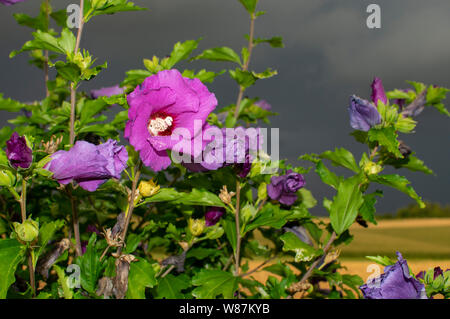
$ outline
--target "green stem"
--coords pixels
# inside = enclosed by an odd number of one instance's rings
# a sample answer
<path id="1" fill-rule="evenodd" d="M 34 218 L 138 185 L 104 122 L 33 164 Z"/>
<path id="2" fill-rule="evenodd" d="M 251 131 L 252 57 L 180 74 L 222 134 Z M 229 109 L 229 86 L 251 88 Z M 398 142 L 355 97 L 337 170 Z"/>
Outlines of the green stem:
<path id="1" fill-rule="evenodd" d="M 253 43 L 254 39 L 255 20 L 256 18 L 254 13 L 251 14 L 250 29 L 248 47 L 248 59 L 246 60 L 242 69 L 243 71 L 247 71 L 248 69 L 254 45 Z M 241 86 L 240 87 L 240 88 L 235 108 L 234 118 L 235 118 L 236 122 L 239 116 L 240 105 L 242 101 L 245 90 L 245 87 Z"/>
<path id="2" fill-rule="evenodd" d="M 236 207 L 235 212 L 236 234 L 236 242 L 235 263 L 235 276 L 239 276 L 240 266 L 240 252 L 241 240 L 240 219 L 240 215 L 239 217 L 240 209 L 240 185 L 239 181 L 237 181 L 236 186 Z"/>
<path id="3" fill-rule="evenodd" d="M 74 128 L 75 118 L 76 94 L 77 84 L 73 82 L 72 82 L 70 87 L 71 93 L 71 103 L 70 126 L 70 144 L 73 145 L 75 141 L 75 132 Z M 80 12 L 81 12 L 78 31 L 77 34 L 76 43 L 74 51 L 75 54 L 78 53 L 82 34 L 85 20 L 84 19 L 84 0 L 80 0 Z"/>
<path id="4" fill-rule="evenodd" d="M 44 53 L 44 66 L 43 64 L 44 71 L 45 89 L 46 93 L 46 97 L 49 97 L 50 93 L 49 92 L 48 86 L 49 76 L 49 54 L 48 50 L 45 50 Z M 47 25 L 47 29 L 48 29 L 49 21 L 50 9 L 49 4 L 49 0 L 45 0 L 45 9 Z"/>
<path id="5" fill-rule="evenodd" d="M 76 198 L 73 196 L 72 191 L 72 186 L 68 184 L 67 188 L 67 192 L 71 203 L 72 213 L 72 222 L 74 231 L 74 235 L 76 244 L 75 249 L 77 257 L 82 255 L 81 239 L 79 227 L 79 223 L 78 208 Z"/>
<path id="6" fill-rule="evenodd" d="M 142 167 L 142 162 L 140 159 L 139 161 L 136 172 L 133 179 L 131 195 L 129 200 L 127 212 L 126 216 L 126 220 L 122 236 L 121 236 L 124 242 L 126 238 L 129 226 L 135 205 L 135 201 L 136 193 L 140 176 Z M 122 246 L 118 248 L 117 255 L 120 256 L 122 252 L 123 248 L 123 246 Z"/>
<path id="7" fill-rule="evenodd" d="M 20 199 L 20 203 L 21 213 L 22 223 L 24 223 L 25 222 L 27 218 L 26 213 L 26 202 L 27 190 L 26 179 L 22 177 L 22 190 Z M 30 281 L 30 285 L 32 289 L 32 294 L 34 298 L 36 290 L 35 287 L 35 273 L 33 259 L 32 252 L 32 248 L 29 248 L 28 253 L 28 265 Z"/>

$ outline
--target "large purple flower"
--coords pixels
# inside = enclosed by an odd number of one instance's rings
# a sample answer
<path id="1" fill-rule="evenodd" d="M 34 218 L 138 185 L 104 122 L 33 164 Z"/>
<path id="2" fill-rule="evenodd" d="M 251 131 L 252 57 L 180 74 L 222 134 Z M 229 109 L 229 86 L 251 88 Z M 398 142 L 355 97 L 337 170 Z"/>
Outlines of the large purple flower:
<path id="1" fill-rule="evenodd" d="M 205 216 L 205 224 L 207 227 L 214 226 L 221 218 L 225 213 L 225 209 L 220 207 L 210 207 L 206 213 Z"/>
<path id="2" fill-rule="evenodd" d="M 368 101 L 353 95 L 350 100 L 349 112 L 350 118 L 350 124 L 354 129 L 364 131 L 369 131 L 371 127 L 381 123 L 381 116 L 376 108 L 373 104 Z"/>
<path id="3" fill-rule="evenodd" d="M 26 1 L 27 0 L 0 0 L 0 4 L 1 3 L 8 6 L 11 5 L 21 2 Z"/>
<path id="4" fill-rule="evenodd" d="M 303 187 L 304 187 L 305 183 L 304 177 L 300 174 L 287 170 L 286 175 L 278 176 L 271 176 L 271 183 L 267 187 L 267 194 L 271 199 L 276 200 L 285 205 L 291 206 L 297 200 L 297 196 L 296 192 Z"/>
<path id="5" fill-rule="evenodd" d="M 126 125 L 125 136 L 139 153 L 140 157 L 146 166 L 150 166 L 155 171 L 159 171 L 168 167 L 171 162 L 166 150 L 172 150 L 175 146 L 178 151 L 196 156 L 202 152 L 203 144 L 192 149 L 192 145 L 195 139 L 202 131 L 205 126 L 208 115 L 213 111 L 217 104 L 216 98 L 199 79 L 193 79 L 183 78 L 177 69 L 161 71 L 154 75 L 149 77 L 127 97 L 130 108 L 128 114 L 129 120 Z"/>
<path id="6" fill-rule="evenodd" d="M 372 90 L 372 94 L 371 97 L 373 102 L 377 107 L 379 99 L 381 101 L 385 104 L 387 104 L 388 100 L 384 90 L 384 89 L 381 78 L 375 77 L 371 85 Z"/>
<path id="7" fill-rule="evenodd" d="M 124 88 L 122 88 L 118 85 L 114 85 L 116 86 L 101 88 L 97 90 L 91 90 L 90 93 L 92 98 L 95 99 L 96 99 L 103 96 L 108 97 L 114 96 L 115 95 L 119 95 L 124 93 Z"/>
<path id="8" fill-rule="evenodd" d="M 204 133 L 203 140 L 207 142 L 204 152 L 197 157 L 192 159 L 192 163 L 184 163 L 182 164 L 190 170 L 196 172 L 201 172 L 218 169 L 227 166 L 234 165 L 237 170 L 239 176 L 242 178 L 246 177 L 250 171 L 252 162 L 256 158 L 256 154 L 261 147 L 263 142 L 262 135 L 259 129 L 251 128 L 244 129 L 243 127 L 231 128 L 224 128 L 220 129 L 216 127 L 209 127 Z"/>
<path id="9" fill-rule="evenodd" d="M 121 173 L 125 169 L 128 158 L 128 154 L 125 147 L 117 145 L 117 141 L 111 139 L 101 145 L 96 145 L 83 141 L 77 141 L 73 147 L 68 151 L 58 151 L 51 155 L 52 159 L 45 167 L 49 171 L 53 172 L 53 178 L 62 184 L 69 184 L 72 180 L 77 182 L 84 189 L 88 191 L 94 191 L 102 184 L 111 178 L 120 178 Z"/>
<path id="10" fill-rule="evenodd" d="M 397 253 L 398 257 L 398 261 L 393 265 L 385 267 L 384 273 L 381 276 L 374 279 L 360 287 L 363 294 L 366 299 L 427 299 L 424 285 L 412 276 L 410 275 L 410 271 L 407 262 L 398 251 Z"/>
<path id="11" fill-rule="evenodd" d="M 7 157 L 11 165 L 12 166 L 17 169 L 18 167 L 26 169 L 29 168 L 32 162 L 32 150 L 27 146 L 26 140 L 24 136 L 19 136 L 17 132 L 14 132 L 11 137 L 6 143 L 7 147 L 6 152 Z"/>

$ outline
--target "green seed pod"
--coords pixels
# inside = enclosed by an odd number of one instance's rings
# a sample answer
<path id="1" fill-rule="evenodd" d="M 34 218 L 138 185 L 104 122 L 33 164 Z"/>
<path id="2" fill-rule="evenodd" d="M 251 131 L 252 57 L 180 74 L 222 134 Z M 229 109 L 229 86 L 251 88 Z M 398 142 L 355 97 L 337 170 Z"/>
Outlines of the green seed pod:
<path id="1" fill-rule="evenodd" d="M 10 187 L 14 185 L 16 181 L 16 179 L 14 175 L 8 170 L 1 170 L 0 173 L 0 186 Z"/>
<path id="2" fill-rule="evenodd" d="M 22 223 L 14 222 L 13 225 L 18 239 L 24 242 L 32 242 L 37 239 L 37 238 L 39 234 L 39 223 L 30 219 L 29 219 Z"/>

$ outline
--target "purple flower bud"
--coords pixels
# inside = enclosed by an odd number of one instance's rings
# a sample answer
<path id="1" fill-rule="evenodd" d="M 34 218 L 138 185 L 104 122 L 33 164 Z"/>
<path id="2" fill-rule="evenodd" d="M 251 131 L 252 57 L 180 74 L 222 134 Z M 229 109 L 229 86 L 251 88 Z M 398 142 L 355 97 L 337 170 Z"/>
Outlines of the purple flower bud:
<path id="1" fill-rule="evenodd" d="M 350 116 L 350 124 L 354 129 L 362 131 L 369 131 L 371 127 L 381 123 L 381 116 L 378 111 L 376 107 L 368 101 L 353 95 L 350 100 L 349 114 Z"/>
<path id="2" fill-rule="evenodd" d="M 434 268 L 434 272 L 433 279 L 434 280 L 441 275 L 443 275 L 443 270 L 438 266 Z M 426 271 L 420 271 L 416 276 L 416 278 L 420 279 L 424 279 L 424 277 L 426 273 Z"/>
<path id="3" fill-rule="evenodd" d="M 87 232 L 92 233 L 96 233 L 98 235 L 102 234 L 101 233 L 97 228 L 97 227 L 91 224 L 90 223 L 87 227 Z"/>
<path id="4" fill-rule="evenodd" d="M 7 6 L 15 4 L 21 2 L 26 1 L 24 0 L 0 0 L 0 4 L 1 3 Z"/>
<path id="5" fill-rule="evenodd" d="M 207 227 L 214 226 L 221 218 L 225 213 L 225 209 L 220 207 L 210 207 L 206 213 L 205 216 L 205 224 Z"/>
<path id="6" fill-rule="evenodd" d="M 377 77 L 375 77 L 371 85 L 372 89 L 372 93 L 371 97 L 374 104 L 377 105 L 379 100 L 383 102 L 385 104 L 387 104 L 387 99 L 381 79 Z"/>
<path id="7" fill-rule="evenodd" d="M 297 200 L 297 196 L 296 192 L 303 187 L 304 187 L 305 183 L 304 177 L 300 174 L 293 172 L 289 170 L 286 175 L 280 176 L 272 176 L 271 182 L 267 187 L 267 191 L 268 195 L 271 199 L 279 201 L 282 204 L 290 206 Z"/>
<path id="8" fill-rule="evenodd" d="M 407 262 L 398 251 L 397 253 L 398 257 L 398 261 L 393 265 L 385 267 L 384 273 L 381 276 L 374 279 L 360 287 L 363 294 L 366 299 L 427 299 L 425 288 L 425 286 L 412 276 L 410 275 L 410 271 Z"/>
<path id="9" fill-rule="evenodd" d="M 270 111 L 272 107 L 271 108 L 271 104 L 270 104 L 265 100 L 260 100 L 255 103 L 255 105 L 256 105 L 265 110 Z"/>
<path id="10" fill-rule="evenodd" d="M 84 189 L 88 191 L 94 191 L 102 184 L 111 178 L 120 178 L 121 173 L 125 169 L 128 158 L 128 154 L 125 147 L 117 145 L 117 141 L 111 139 L 101 145 L 96 145 L 83 141 L 77 141 L 73 147 L 68 151 L 59 151 L 51 155 L 52 159 L 44 168 L 54 173 L 52 177 L 62 184 L 67 184 L 74 180 Z"/>
<path id="11" fill-rule="evenodd" d="M 17 169 L 18 167 L 26 169 L 29 168 L 32 162 L 32 150 L 27 146 L 26 140 L 24 136 L 19 136 L 17 132 L 14 132 L 11 137 L 6 143 L 7 147 L 6 152 L 7 157 L 10 163 L 13 167 Z"/>
<path id="12" fill-rule="evenodd" d="M 91 90 L 90 94 L 93 99 L 96 99 L 103 96 L 108 97 L 114 96 L 115 95 L 119 95 L 124 93 L 124 89 L 119 86 L 120 85 L 116 85 L 111 87 L 106 87 L 96 90 Z"/>

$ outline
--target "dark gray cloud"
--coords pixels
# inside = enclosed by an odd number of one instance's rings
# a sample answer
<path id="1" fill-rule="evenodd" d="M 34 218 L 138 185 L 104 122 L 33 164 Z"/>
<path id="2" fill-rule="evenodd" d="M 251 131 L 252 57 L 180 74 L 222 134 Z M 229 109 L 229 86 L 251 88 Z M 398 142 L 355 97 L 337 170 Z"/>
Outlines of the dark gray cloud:
<path id="1" fill-rule="evenodd" d="M 268 13 L 257 21 L 256 36 L 282 35 L 287 46 L 283 49 L 274 49 L 264 46 L 256 48 L 251 67 L 259 71 L 271 66 L 280 72 L 277 77 L 257 83 L 247 94 L 267 99 L 280 115 L 273 119 L 271 126 L 280 128 L 281 141 L 280 154 L 294 164 L 299 155 L 309 152 L 319 152 L 341 145 L 359 154 L 364 149 L 349 136 L 347 105 L 349 96 L 354 93 L 368 98 L 370 92 L 370 82 L 375 75 L 381 77 L 388 89 L 405 87 L 405 80 L 414 80 L 450 87 L 448 72 L 450 68 L 450 2 L 446 0 L 429 0 L 376 1 L 382 8 L 382 29 L 369 31 L 365 23 L 367 17 L 366 6 L 374 1 L 349 0 L 345 1 L 321 0 L 260 0 L 260 7 Z M 96 17 L 87 25 L 82 43 L 100 62 L 107 60 L 110 67 L 97 78 L 83 85 L 83 89 L 112 85 L 123 80 L 126 69 L 141 68 L 143 58 L 166 55 L 175 42 L 202 37 L 201 48 L 226 45 L 238 50 L 246 43 L 243 34 L 248 33 L 248 18 L 238 1 L 208 0 L 135 0 L 137 4 L 148 7 L 150 11 Z M 425 199 L 448 204 L 450 150 L 448 140 L 450 131 L 448 119 L 430 109 L 421 115 L 417 133 L 402 137 L 435 172 L 437 176 L 426 176 L 419 173 L 406 173 L 416 189 Z M 40 1 L 30 1 L 19 5 L 0 8 L 0 92 L 23 101 L 38 99 L 43 96 L 42 74 L 26 63 L 27 57 L 23 55 L 11 60 L 7 57 L 9 52 L 20 47 L 30 37 L 27 29 L 16 25 L 11 15 L 15 12 L 35 13 Z M 225 75 L 210 86 L 217 96 L 221 107 L 236 101 L 237 87 Z M 411 202 L 407 196 L 390 190 L 378 206 L 380 211 L 391 211 Z M 311 174 L 308 178 L 308 186 L 316 194 L 324 194 L 329 197 L 333 194 Z M 195 63 L 191 67 L 210 67 L 219 71 L 221 65 L 209 63 Z M 53 0 L 55 7 L 62 8 L 77 1 Z M 9 115 L 2 113 L 2 124 Z"/>

